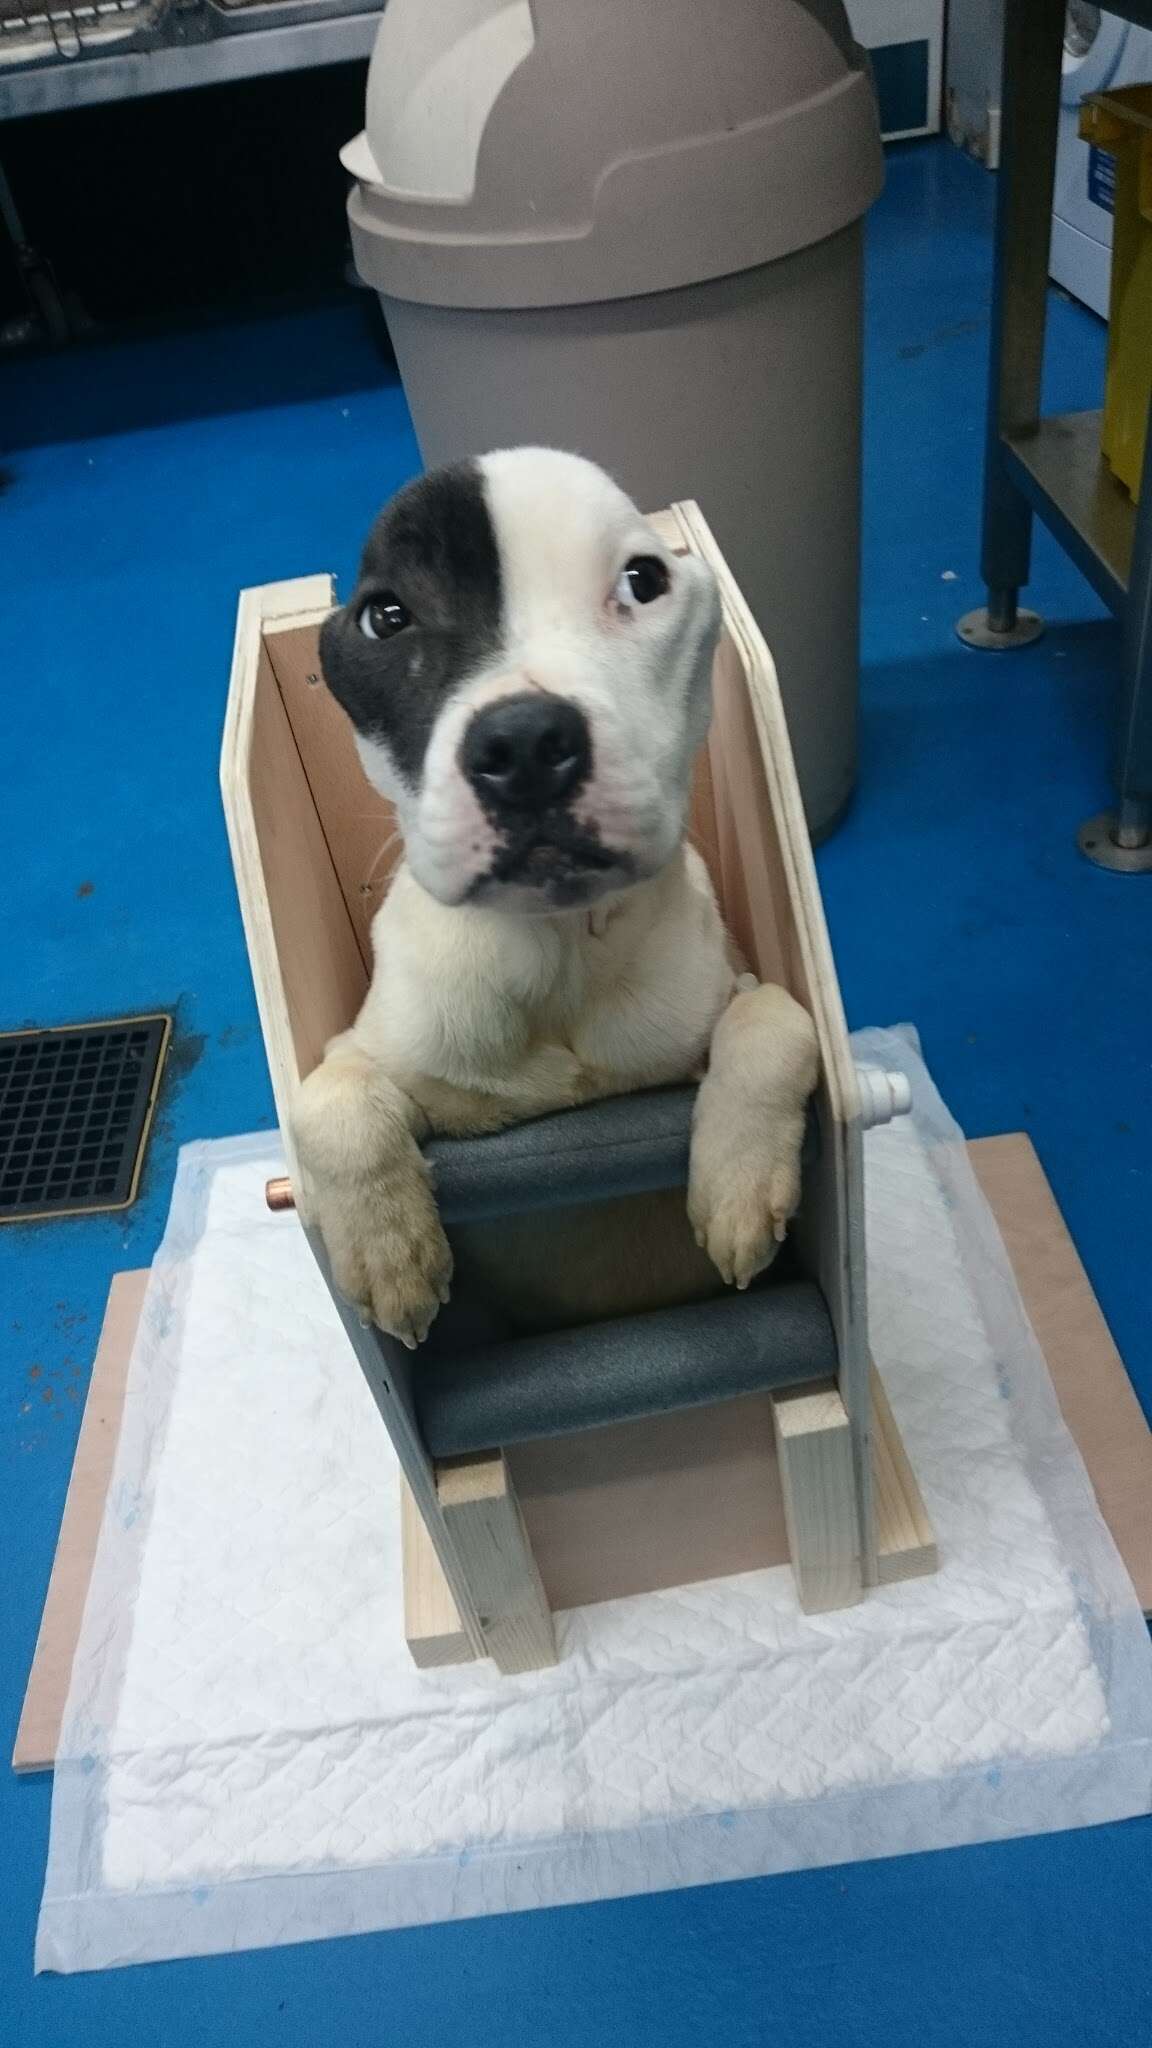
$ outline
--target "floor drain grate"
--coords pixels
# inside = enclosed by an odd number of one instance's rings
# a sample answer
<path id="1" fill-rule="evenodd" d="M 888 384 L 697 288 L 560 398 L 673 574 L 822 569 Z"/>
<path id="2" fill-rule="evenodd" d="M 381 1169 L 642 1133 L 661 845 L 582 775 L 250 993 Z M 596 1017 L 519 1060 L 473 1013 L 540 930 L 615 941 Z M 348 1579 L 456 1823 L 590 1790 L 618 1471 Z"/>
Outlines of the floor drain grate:
<path id="1" fill-rule="evenodd" d="M 133 1202 L 172 1021 L 167 1015 L 147 1015 L 83 1025 L 0 1035 L 0 1223 L 122 1208 Z"/>

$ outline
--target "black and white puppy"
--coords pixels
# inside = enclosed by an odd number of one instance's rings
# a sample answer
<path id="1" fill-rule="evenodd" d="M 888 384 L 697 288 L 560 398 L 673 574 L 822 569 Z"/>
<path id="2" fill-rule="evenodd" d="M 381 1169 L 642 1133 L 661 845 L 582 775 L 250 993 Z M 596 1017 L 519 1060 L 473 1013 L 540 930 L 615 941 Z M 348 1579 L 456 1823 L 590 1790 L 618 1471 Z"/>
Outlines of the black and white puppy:
<path id="1" fill-rule="evenodd" d="M 808 1016 L 778 987 L 737 989 L 731 955 L 704 863 L 684 841 L 693 761 L 707 728 L 719 605 L 710 572 L 694 557 L 674 557 L 617 486 L 593 464 L 555 451 L 518 448 L 429 475 L 403 490 L 371 530 L 352 600 L 325 623 L 320 649 L 327 683 L 351 720 L 367 776 L 395 804 L 407 854 L 374 924 L 375 974 L 362 1012 L 303 1087 L 294 1122 L 305 1204 L 323 1233 L 338 1284 L 389 1332 L 415 1345 L 446 1298 L 453 1266 L 418 1143 L 428 1132 L 479 1133 L 581 1101 L 701 1075 L 688 1202 L 688 1265 L 676 1245 L 680 1297 L 723 1279 L 744 1285 L 769 1262 L 797 1201 L 804 1107 L 817 1075 L 814 1031 Z M 649 1305 L 668 1288 L 668 1261 L 652 1254 L 644 1303 L 612 1281 L 613 1247 L 590 1248 L 567 1243 L 550 1257 L 561 1315 Z M 649 1206 L 667 1242 L 666 1203 Z"/>
<path id="2" fill-rule="evenodd" d="M 702 563 L 670 557 L 622 493 L 593 465 L 545 450 L 515 450 L 435 473 L 410 485 L 380 517 L 370 534 L 353 598 L 324 628 L 321 657 L 330 687 L 353 721 L 366 773 L 398 807 L 411 873 L 436 899 L 540 911 L 576 907 L 657 872 L 679 844 L 693 758 L 708 724 L 710 659 L 719 619 L 714 586 Z"/>

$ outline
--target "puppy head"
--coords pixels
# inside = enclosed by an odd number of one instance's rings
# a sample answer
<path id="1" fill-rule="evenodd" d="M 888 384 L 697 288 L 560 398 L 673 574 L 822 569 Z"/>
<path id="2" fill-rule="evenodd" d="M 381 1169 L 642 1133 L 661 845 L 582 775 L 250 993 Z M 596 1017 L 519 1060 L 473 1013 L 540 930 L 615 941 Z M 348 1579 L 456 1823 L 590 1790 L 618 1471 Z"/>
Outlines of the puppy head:
<path id="1" fill-rule="evenodd" d="M 381 515 L 369 535 L 353 597 L 324 624 L 320 649 L 327 683 L 351 719 L 368 778 L 397 806 L 410 868 L 418 881 L 444 904 L 478 902 L 519 912 L 579 907 L 657 872 L 673 854 L 684 828 L 693 759 L 709 723 L 711 663 L 720 613 L 712 575 L 697 559 L 673 557 L 604 472 L 581 458 L 547 450 L 518 448 L 433 473 L 407 486 Z"/>

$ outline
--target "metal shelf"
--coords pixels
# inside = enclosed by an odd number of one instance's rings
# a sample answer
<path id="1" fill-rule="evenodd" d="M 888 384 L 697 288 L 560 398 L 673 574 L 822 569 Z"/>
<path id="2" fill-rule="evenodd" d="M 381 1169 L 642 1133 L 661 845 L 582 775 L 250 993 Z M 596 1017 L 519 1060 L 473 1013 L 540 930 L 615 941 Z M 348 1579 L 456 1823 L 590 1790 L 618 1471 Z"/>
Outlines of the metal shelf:
<path id="1" fill-rule="evenodd" d="M 207 11 L 171 17 L 164 31 L 166 40 L 150 48 L 21 64 L 0 74 L 0 121 L 262 75 L 368 58 L 375 40 L 381 9 L 283 22 L 275 26 L 249 26 L 239 15 L 219 25 Z"/>
<path id="2" fill-rule="evenodd" d="M 1120 613 L 1127 595 L 1136 513 L 1130 497 L 1108 468 L 1100 453 L 1101 411 L 1090 411 L 1047 417 L 1032 431 L 1004 436 L 1002 444 L 1008 474 L 1108 606 Z"/>
<path id="3" fill-rule="evenodd" d="M 1018 604 L 1030 576 L 1033 519 L 1040 517 L 1118 619 L 1120 684 L 1114 769 L 1115 809 L 1090 820 L 1078 835 L 1081 848 L 1099 867 L 1152 873 L 1152 435 L 1147 439 L 1139 504 L 1135 507 L 1110 473 L 1099 452 L 1100 415 L 1095 412 L 1040 418 L 1048 292 L 1048 264 L 1064 64 L 1066 0 L 1004 0 L 1004 37 L 1001 88 L 1001 168 L 998 176 L 981 572 L 988 592 L 987 606 L 959 621 L 958 630 L 968 645 L 1004 651 L 1034 640 L 1042 622 Z M 1147 28 L 1152 20 L 1152 0 L 1108 0 L 1114 12 Z"/>

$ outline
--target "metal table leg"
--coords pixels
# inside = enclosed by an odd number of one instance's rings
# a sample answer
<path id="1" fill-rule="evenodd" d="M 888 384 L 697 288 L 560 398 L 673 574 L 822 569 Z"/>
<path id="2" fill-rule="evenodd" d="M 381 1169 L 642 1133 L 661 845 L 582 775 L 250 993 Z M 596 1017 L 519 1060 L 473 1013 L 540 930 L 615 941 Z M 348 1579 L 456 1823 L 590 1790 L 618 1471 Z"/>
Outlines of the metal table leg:
<path id="1" fill-rule="evenodd" d="M 1077 839 L 1083 853 L 1098 866 L 1122 873 L 1152 872 L 1152 434 L 1147 434 L 1123 622 L 1121 665 L 1121 699 L 1118 740 L 1114 768 L 1118 807 L 1088 820 L 1081 828 Z"/>
<path id="2" fill-rule="evenodd" d="M 1054 175 L 1058 129 L 1065 9 L 1064 0 L 1007 0 L 1001 96 L 1002 122 L 993 279 L 992 334 L 983 519 L 982 574 L 988 589 L 988 604 L 958 621 L 957 631 L 966 644 L 987 649 L 1006 649 L 1027 644 L 1044 629 L 1038 615 L 1018 609 L 1018 593 L 1030 574 L 1032 509 L 1006 472 L 1002 437 L 1034 428 L 1039 419 Z"/>

